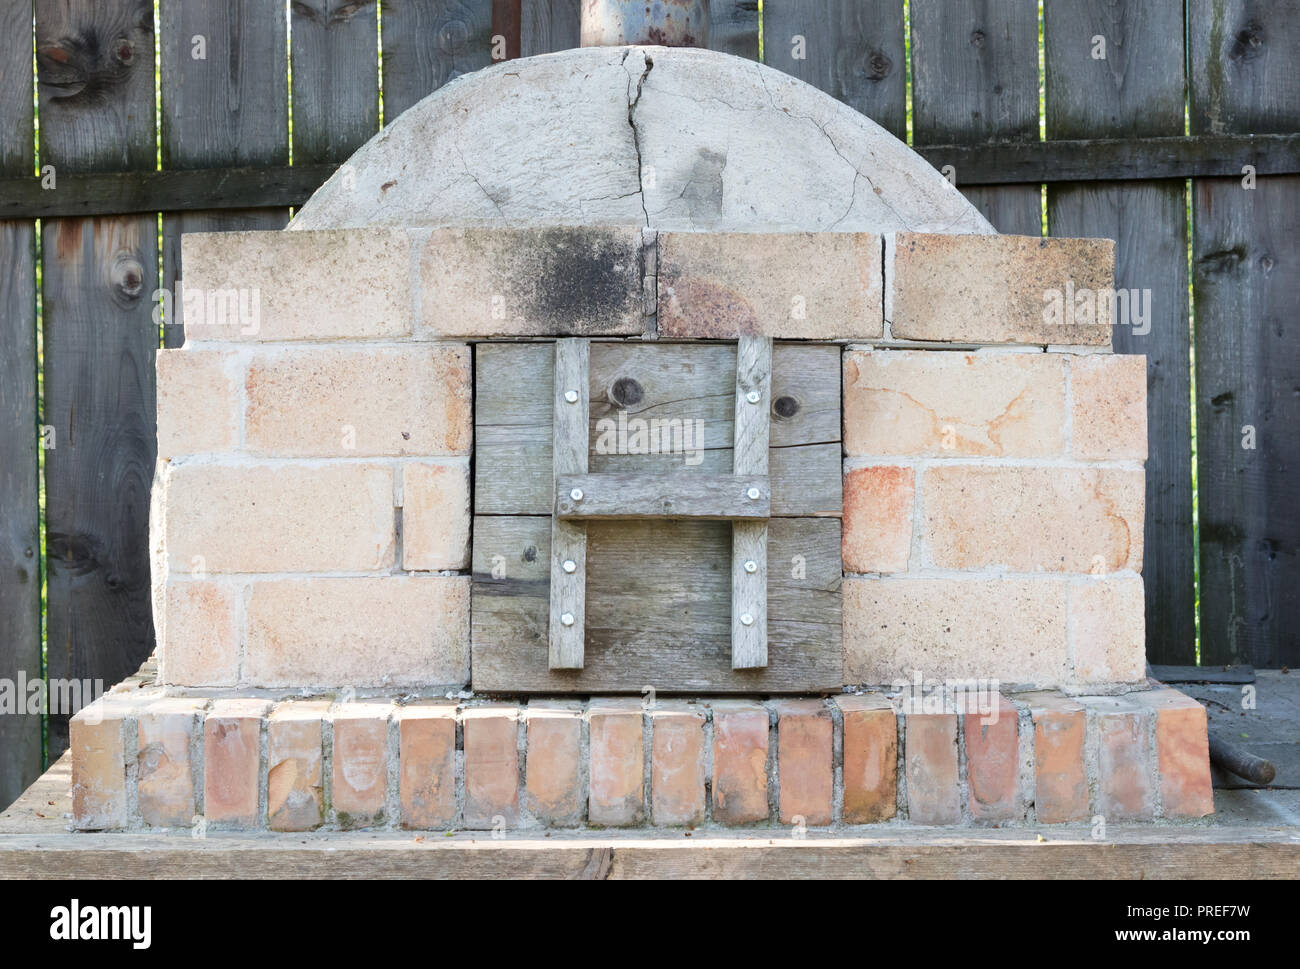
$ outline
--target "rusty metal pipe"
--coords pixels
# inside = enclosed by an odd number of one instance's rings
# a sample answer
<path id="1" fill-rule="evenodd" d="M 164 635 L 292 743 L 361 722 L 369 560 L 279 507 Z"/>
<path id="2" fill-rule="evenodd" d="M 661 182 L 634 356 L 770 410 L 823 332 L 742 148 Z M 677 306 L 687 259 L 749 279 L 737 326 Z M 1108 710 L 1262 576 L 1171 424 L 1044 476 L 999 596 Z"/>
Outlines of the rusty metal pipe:
<path id="1" fill-rule="evenodd" d="M 583 0 L 581 10 L 581 47 L 637 45 L 657 45 L 675 47 L 708 47 L 708 0 Z"/>

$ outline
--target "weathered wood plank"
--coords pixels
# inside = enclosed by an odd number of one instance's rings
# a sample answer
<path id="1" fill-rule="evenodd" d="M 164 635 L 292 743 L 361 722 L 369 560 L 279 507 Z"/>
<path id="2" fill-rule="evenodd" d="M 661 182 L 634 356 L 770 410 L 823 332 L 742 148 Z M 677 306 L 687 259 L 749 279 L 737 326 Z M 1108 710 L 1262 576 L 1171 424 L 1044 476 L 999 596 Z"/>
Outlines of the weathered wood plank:
<path id="1" fill-rule="evenodd" d="M 1293 512 L 1300 502 L 1300 440 L 1294 430 L 1300 423 L 1300 356 L 1295 349 L 1294 322 L 1300 315 L 1300 258 L 1294 242 L 1300 234 L 1300 176 L 1262 177 L 1252 191 L 1238 178 L 1197 180 L 1193 185 L 1194 263 L 1200 546 L 1201 662 L 1212 665 L 1245 661 L 1264 668 L 1300 664 L 1300 518 Z M 1300 2 L 1289 0 L 1265 6 L 1243 0 L 1196 1 L 1189 5 L 1189 39 L 1192 46 L 1191 121 L 1193 132 L 1296 131 L 1300 126 L 1300 74 L 1293 54 L 1300 45 Z"/>
<path id="2" fill-rule="evenodd" d="M 36 316 L 34 248 L 36 236 L 32 222 L 0 222 L 0 385 L 0 577 L 0 679 L 16 683 L 21 675 L 32 681 L 42 675 L 41 638 Z M 14 4 L 0 8 L 0 173 L 31 178 L 34 164 L 30 53 L 32 38 L 30 5 Z M 40 775 L 42 764 L 42 727 L 40 715 L 14 712 L 0 717 L 0 809 L 12 802 Z"/>
<path id="3" fill-rule="evenodd" d="M 590 401 L 590 472 L 667 472 L 727 474 L 733 471 L 736 345 L 705 345 L 596 343 L 591 346 Z M 475 513 L 549 515 L 553 509 L 551 467 L 551 396 L 553 352 L 550 344 L 480 344 L 476 350 L 476 422 Z M 795 412 L 790 417 L 772 416 L 770 469 L 773 515 L 840 515 L 842 495 L 840 437 L 839 348 L 804 344 L 776 344 L 773 354 L 774 366 L 770 399 Z M 617 445 L 621 426 L 625 445 L 634 444 L 632 420 L 701 421 L 690 426 L 694 445 L 683 454 L 622 453 Z M 520 468 L 538 468 L 537 474 L 519 475 Z"/>
<path id="4" fill-rule="evenodd" d="M 1195 663 L 1195 596 L 1193 560 L 1190 410 L 1190 336 L 1187 293 L 1187 231 L 1185 186 L 1177 182 L 1106 184 L 1049 185 L 1048 218 L 1051 235 L 1108 237 L 1116 240 L 1116 287 L 1150 293 L 1149 319 L 1141 325 L 1120 325 L 1113 329 L 1114 352 L 1147 355 L 1149 454 L 1146 467 L 1145 571 L 1147 652 L 1152 662 Z M 1048 137 L 1069 138 L 1176 135 L 1183 130 L 1183 5 L 1181 0 L 1089 0 L 1069 5 L 1049 5 L 1045 14 Z M 1104 41 L 1105 59 L 1093 58 Z"/>
<path id="5" fill-rule="evenodd" d="M 307 164 L 344 160 L 379 130 L 378 30 L 376 0 L 292 0 L 292 48 L 293 162 Z"/>
<path id="6" fill-rule="evenodd" d="M 522 0 L 520 56 L 530 56 L 580 47 L 580 20 L 581 0 Z M 514 0 L 515 5 L 519 7 L 519 0 Z"/>
<path id="7" fill-rule="evenodd" d="M 911 7 L 913 82 L 913 141 L 917 145 L 1039 141 L 1038 52 L 1038 17 L 1036 0 L 913 0 Z M 962 168 L 956 167 L 955 183 L 1000 232 L 1041 235 L 1041 190 L 1036 184 L 989 188 L 966 188 Z"/>
<path id="8" fill-rule="evenodd" d="M 764 62 L 815 86 L 866 115 L 899 138 L 906 138 L 906 77 L 903 8 L 902 0 L 875 3 L 868 0 L 765 0 L 763 11 Z"/>
<path id="9" fill-rule="evenodd" d="M 554 516 L 569 520 L 630 520 L 672 518 L 710 520 L 766 520 L 770 515 L 770 481 L 766 475 L 722 475 L 670 472 L 664 474 L 646 473 L 607 473 L 562 476 L 557 479 Z M 573 496 L 575 490 L 581 493 L 580 499 Z"/>
<path id="10" fill-rule="evenodd" d="M 759 60 L 759 21 L 758 0 L 711 0 L 709 7 L 709 49 L 753 60 Z"/>
<path id="11" fill-rule="evenodd" d="M 156 455 L 154 357 L 160 341 L 149 296 L 157 287 L 157 216 L 115 218 L 50 220 L 43 225 L 44 422 L 52 428 L 52 447 L 46 451 L 47 673 L 50 678 L 114 682 L 135 670 L 154 647 L 147 533 L 149 496 Z M 39 75 L 41 160 L 63 172 L 155 167 L 153 6 L 145 0 L 37 0 L 35 11 Z M 67 715 L 49 717 L 48 752 L 54 757 L 67 746 Z"/>
<path id="12" fill-rule="evenodd" d="M 286 166 L 289 161 L 286 20 L 283 5 L 270 0 L 218 5 L 198 0 L 163 0 L 160 10 L 161 42 L 161 130 L 163 167 L 174 170 L 206 169 L 218 166 Z M 289 216 L 288 208 L 242 209 L 163 214 L 164 287 L 174 293 L 183 274 L 180 243 L 183 233 L 284 228 Z M 164 327 L 164 346 L 175 347 L 184 343 L 182 302 L 175 299 Z"/>
<path id="13" fill-rule="evenodd" d="M 549 669 L 581 669 L 584 664 L 587 563 L 587 527 L 585 523 L 565 520 L 558 513 L 553 517 L 550 562 Z M 561 484 L 567 477 L 584 475 L 588 468 L 589 378 L 590 342 L 582 338 L 558 340 L 554 347 L 553 414 L 553 450 L 552 469 L 557 500 L 561 490 L 571 490 L 579 486 Z"/>
<path id="14" fill-rule="evenodd" d="M 385 125 L 389 124 L 408 108 L 450 80 L 491 64 L 492 0 L 382 0 L 383 102 Z"/>
<path id="15" fill-rule="evenodd" d="M 734 522 L 732 531 L 731 580 L 731 601 L 732 669 L 760 668 L 767 665 L 767 523 L 759 522 Z M 769 474 L 773 340 L 765 337 L 743 336 L 738 340 L 735 388 L 735 432 L 732 469 L 737 476 Z M 768 487 L 749 487 L 745 495 L 751 499 L 757 494 L 768 497 Z"/>
<path id="16" fill-rule="evenodd" d="M 591 522 L 587 527 L 587 632 L 583 670 L 548 669 L 550 518 L 544 517 L 481 516 L 476 518 L 473 556 L 472 641 L 473 689 L 488 692 L 636 692 L 648 684 L 660 692 L 813 692 L 836 689 L 842 683 L 840 581 L 840 521 L 833 519 L 774 519 L 769 523 L 768 630 L 769 666 L 762 669 L 731 669 L 730 569 L 731 525 L 720 522 L 676 521 Z"/>

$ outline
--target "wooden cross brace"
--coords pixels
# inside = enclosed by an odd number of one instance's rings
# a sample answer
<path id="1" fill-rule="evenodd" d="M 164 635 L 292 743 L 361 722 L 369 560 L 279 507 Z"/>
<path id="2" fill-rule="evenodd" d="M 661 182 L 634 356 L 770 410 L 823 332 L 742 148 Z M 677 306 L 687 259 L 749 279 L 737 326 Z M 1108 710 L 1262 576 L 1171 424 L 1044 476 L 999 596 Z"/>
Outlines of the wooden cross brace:
<path id="1" fill-rule="evenodd" d="M 553 446 L 554 503 L 552 525 L 549 633 L 549 668 L 580 669 L 584 666 L 587 519 L 691 518 L 732 520 L 732 669 L 762 668 L 767 665 L 767 533 L 771 499 L 768 465 L 772 340 L 764 337 L 741 337 L 738 344 L 732 474 L 675 473 L 659 474 L 588 474 L 589 396 L 589 340 L 579 338 L 558 340 L 555 347 Z"/>

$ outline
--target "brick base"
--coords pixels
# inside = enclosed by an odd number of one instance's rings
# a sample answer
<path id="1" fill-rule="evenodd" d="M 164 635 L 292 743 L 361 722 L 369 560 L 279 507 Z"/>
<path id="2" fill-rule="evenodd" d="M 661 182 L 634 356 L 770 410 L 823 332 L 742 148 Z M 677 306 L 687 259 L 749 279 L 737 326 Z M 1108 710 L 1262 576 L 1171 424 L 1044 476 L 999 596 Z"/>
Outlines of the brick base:
<path id="1" fill-rule="evenodd" d="M 72 722 L 74 825 L 83 830 L 183 827 L 291 830 L 376 828 L 497 830 L 589 827 L 824 826 L 901 821 L 947 825 L 1032 824 L 1202 817 L 1213 812 L 1204 708 L 1177 690 L 1155 687 L 1121 697 L 1074 697 L 1048 692 L 984 696 L 978 707 L 917 706 L 877 693 L 780 700 L 624 700 L 500 702 L 372 698 L 268 700 L 233 696 L 180 698 L 158 687 L 114 692 L 85 709 Z"/>

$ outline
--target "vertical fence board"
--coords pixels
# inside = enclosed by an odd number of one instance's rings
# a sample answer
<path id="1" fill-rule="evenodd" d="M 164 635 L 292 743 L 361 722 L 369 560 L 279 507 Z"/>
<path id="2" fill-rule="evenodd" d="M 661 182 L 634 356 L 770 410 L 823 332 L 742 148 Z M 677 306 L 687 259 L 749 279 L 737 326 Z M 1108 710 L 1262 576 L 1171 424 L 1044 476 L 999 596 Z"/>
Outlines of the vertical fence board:
<path id="1" fill-rule="evenodd" d="M 103 680 L 106 687 L 135 671 L 153 648 L 147 532 L 149 498 L 155 455 L 154 356 L 159 342 L 149 297 L 157 285 L 157 228 L 155 216 L 48 220 L 43 226 L 44 414 L 56 437 L 46 455 L 48 618 L 47 672 L 50 679 Z M 62 173 L 153 168 L 155 163 L 153 9 L 148 0 L 37 0 L 35 8 L 39 76 L 41 159 Z M 49 716 L 48 756 L 57 757 L 67 745 L 67 715 Z"/>
<path id="2" fill-rule="evenodd" d="M 0 632 L 0 678 L 17 683 L 20 676 L 33 681 L 41 676 L 40 548 L 39 537 L 39 477 L 36 430 L 37 412 L 34 228 L 33 222 L 0 222 Z M 31 175 L 34 166 L 31 61 L 31 4 L 12 3 L 0 10 L 0 174 Z M 7 807 L 40 773 L 42 762 L 41 716 L 13 713 L 0 716 L 0 811 Z"/>
<path id="3" fill-rule="evenodd" d="M 523 0 L 521 11 L 521 56 L 531 56 L 580 47 L 580 18 L 581 0 Z"/>
<path id="4" fill-rule="evenodd" d="M 709 11 L 709 49 L 731 54 L 752 60 L 759 60 L 759 16 L 757 0 L 711 0 Z"/>
<path id="5" fill-rule="evenodd" d="M 1300 355 L 1296 349 L 1300 310 L 1300 253 L 1300 176 L 1261 177 L 1253 191 L 1239 178 L 1199 179 L 1193 186 L 1194 261 L 1202 659 L 1206 664 L 1245 662 L 1266 667 L 1300 664 L 1300 516 L 1295 512 L 1300 503 Z M 1192 0 L 1188 9 L 1192 55 L 1191 124 L 1193 133 L 1269 133 L 1300 130 L 1300 0 L 1260 3 L 1247 0 Z"/>
<path id="6" fill-rule="evenodd" d="M 385 125 L 390 123 L 413 104 L 456 77 L 489 65 L 491 61 L 492 0 L 382 0 L 383 99 Z"/>
<path id="7" fill-rule="evenodd" d="M 1146 505 L 1144 569 L 1148 661 L 1187 666 L 1195 663 L 1195 611 L 1193 558 L 1190 414 L 1190 336 L 1188 323 L 1186 197 L 1184 182 L 1124 182 L 1048 185 L 1048 219 L 1051 235 L 1108 237 L 1116 240 L 1116 288 L 1151 291 L 1150 331 L 1141 336 L 1132 325 L 1113 329 L 1114 352 L 1147 355 L 1149 456 L 1146 467 Z M 1088 0 L 1068 5 L 1049 4 L 1045 9 L 1047 137 L 1069 139 L 1177 136 L 1184 130 L 1183 0 Z M 1103 38 L 1105 59 L 1093 56 L 1101 50 L 1095 38 Z"/>
<path id="8" fill-rule="evenodd" d="M 246 0 L 218 5 L 201 0 L 161 0 L 161 28 L 162 156 L 164 169 L 181 169 L 284 165 L 288 163 L 288 94 L 285 7 L 279 0 Z M 163 213 L 163 285 L 174 293 L 176 281 L 182 277 L 180 236 L 192 232 L 282 228 L 289 221 L 287 208 Z M 184 343 L 180 301 L 176 301 L 164 328 L 164 346 L 175 347 Z"/>
<path id="9" fill-rule="evenodd" d="M 915 0 L 911 3 L 913 82 L 913 141 L 916 146 L 1039 140 L 1038 27 L 1036 0 Z M 1041 188 L 1035 184 L 961 189 L 1000 232 L 1041 236 Z M 956 184 L 961 188 L 962 172 L 956 171 Z"/>
<path id="10" fill-rule="evenodd" d="M 343 161 L 379 130 L 378 29 L 376 0 L 293 0 L 291 37 L 292 57 L 293 163 L 312 164 Z"/>
<path id="11" fill-rule="evenodd" d="M 865 114 L 899 138 L 906 138 L 906 75 L 904 37 L 903 0 L 765 0 L 763 11 L 764 63 L 804 80 Z"/>

